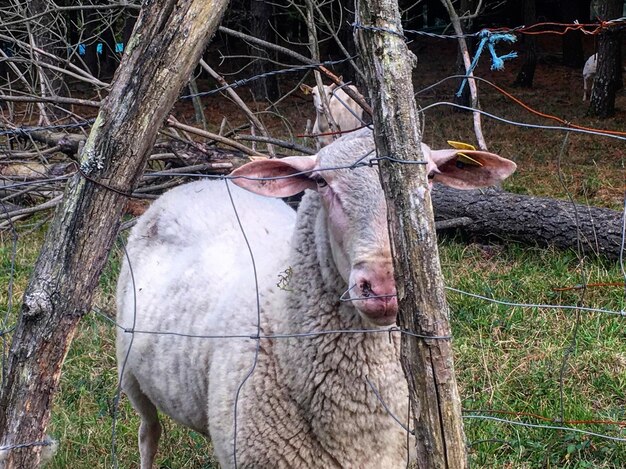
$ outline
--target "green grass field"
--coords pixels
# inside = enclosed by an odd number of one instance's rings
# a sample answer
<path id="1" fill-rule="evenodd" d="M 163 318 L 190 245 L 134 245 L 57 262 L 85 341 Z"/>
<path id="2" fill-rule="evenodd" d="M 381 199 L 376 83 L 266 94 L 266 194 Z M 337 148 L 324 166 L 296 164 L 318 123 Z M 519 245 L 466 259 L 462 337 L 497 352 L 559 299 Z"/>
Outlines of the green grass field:
<path id="1" fill-rule="evenodd" d="M 449 292 L 457 372 L 465 415 L 465 426 L 473 467 L 528 467 L 619 468 L 626 459 L 626 444 L 574 432 L 532 428 L 469 416 L 481 415 L 537 425 L 565 426 L 625 438 L 623 427 L 606 424 L 568 425 L 560 421 L 626 421 L 626 343 L 623 317 L 606 314 L 538 308 L 510 307 L 491 303 L 454 292 Z M 622 278 L 618 266 L 592 259 L 582 261 L 573 253 L 524 247 L 516 244 L 486 246 L 448 238 L 441 244 L 441 258 L 448 286 L 492 298 L 520 303 L 577 305 L 619 311 L 625 308 L 623 288 L 601 287 L 557 293 L 552 288 L 578 285 L 584 278 L 589 283 L 613 282 Z M 114 312 L 114 290 L 119 254 L 116 250 L 103 277 L 94 312 L 83 320 L 65 363 L 59 392 L 54 401 L 50 433 L 61 442 L 51 468 L 111 467 L 114 405 L 117 384 L 114 344 L 115 329 L 107 317 Z M 166 420 L 158 461 L 159 468 L 216 468 L 209 444 L 203 437 Z M 115 421 L 116 458 L 122 468 L 139 467 L 136 440 L 138 419 L 123 397 Z M 36 255 L 41 232 L 19 238 L 15 268 L 15 297 L 19 298 Z M 5 239 L 2 248 L 3 271 L 8 272 L 12 244 Z"/>

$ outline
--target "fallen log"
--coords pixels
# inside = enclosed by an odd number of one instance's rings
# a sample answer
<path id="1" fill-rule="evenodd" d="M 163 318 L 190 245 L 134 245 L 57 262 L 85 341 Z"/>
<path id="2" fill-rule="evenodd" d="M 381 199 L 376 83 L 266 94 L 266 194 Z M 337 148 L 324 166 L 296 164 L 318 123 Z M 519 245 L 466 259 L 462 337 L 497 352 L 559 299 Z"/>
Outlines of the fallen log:
<path id="1" fill-rule="evenodd" d="M 532 245 L 545 246 L 554 246 L 561 249 L 571 249 L 577 251 L 579 245 L 584 255 L 600 255 L 611 260 L 619 259 L 622 243 L 623 213 L 618 211 L 574 203 L 562 200 L 514 194 L 495 189 L 462 191 L 436 185 L 433 191 L 433 202 L 436 221 L 463 218 L 469 219 L 464 223 L 457 224 L 457 228 L 464 234 L 474 238 L 487 239 L 513 240 Z"/>

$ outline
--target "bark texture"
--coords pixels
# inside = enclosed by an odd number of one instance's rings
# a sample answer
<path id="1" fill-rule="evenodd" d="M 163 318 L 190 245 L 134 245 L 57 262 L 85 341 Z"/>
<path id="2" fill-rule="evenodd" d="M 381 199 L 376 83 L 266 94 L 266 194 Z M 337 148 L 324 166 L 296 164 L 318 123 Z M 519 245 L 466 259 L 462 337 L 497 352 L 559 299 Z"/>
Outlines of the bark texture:
<path id="1" fill-rule="evenodd" d="M 450 335 L 447 306 L 438 255 L 436 234 L 425 165 L 401 164 L 382 160 L 380 166 L 380 177 L 387 199 L 388 220 L 393 254 L 396 284 L 400 310 L 398 321 L 401 328 L 420 335 L 446 337 Z M 360 49 L 374 113 L 375 140 L 379 157 L 390 157 L 405 161 L 418 161 L 423 159 L 420 146 L 421 135 L 417 109 L 413 96 L 412 69 L 416 61 L 406 46 L 396 0 L 358 0 L 356 10 L 356 41 Z M 417 468 L 466 468 L 467 463 L 460 402 L 456 382 L 450 341 L 446 339 L 426 339 L 404 334 L 402 338 L 401 360 L 408 382 L 417 450 Z"/>
<path id="2" fill-rule="evenodd" d="M 139 179 L 161 123 L 173 104 L 205 47 L 206 42 L 216 29 L 226 6 L 226 0 L 154 0 L 143 4 L 133 37 L 128 45 L 122 65 L 117 71 L 110 93 L 101 109 L 82 153 L 81 168 L 87 178 L 78 174 L 68 184 L 63 205 L 58 211 L 48 233 L 24 298 L 19 321 L 14 332 L 8 360 L 8 372 L 0 400 L 0 445 L 5 449 L 0 468 L 33 468 L 39 465 L 45 430 L 49 420 L 49 405 L 57 388 L 62 364 L 75 332 L 78 321 L 89 309 L 97 281 L 118 230 L 121 213 L 128 199 L 123 194 L 130 192 Z"/>
<path id="3" fill-rule="evenodd" d="M 592 114 L 601 118 L 606 118 L 614 115 L 616 94 L 622 84 L 621 69 L 621 35 L 622 25 L 611 25 L 602 30 L 598 37 L 598 46 L 597 69 L 590 100 L 590 110 Z M 599 13 L 602 19 L 614 19 L 620 17 L 622 12 L 622 0 L 604 0 Z"/>
<path id="4" fill-rule="evenodd" d="M 526 35 L 522 38 L 525 46 L 524 61 L 514 83 L 515 86 L 519 86 L 523 88 L 532 88 L 537 60 L 537 53 L 536 55 L 537 43 L 535 35 Z M 536 24 L 536 0 L 523 0 L 523 24 L 528 25 Z"/>
<path id="5" fill-rule="evenodd" d="M 437 221 L 467 217 L 469 221 L 460 228 L 462 232 L 473 237 L 485 239 L 494 238 L 519 241 L 530 245 L 553 246 L 563 249 L 578 250 L 579 245 L 585 255 L 595 254 L 603 256 L 611 260 L 618 260 L 621 248 L 623 213 L 612 210 L 577 204 L 573 204 L 569 201 L 512 194 L 494 189 L 469 191 L 461 191 L 438 185 L 433 189 L 433 200 Z"/>
<path id="6" fill-rule="evenodd" d="M 274 42 L 274 30 L 270 24 L 273 14 L 273 4 L 264 0 L 250 0 L 250 26 L 251 34 L 256 37 L 265 41 Z M 278 79 L 277 75 L 270 75 L 253 81 L 250 88 L 255 99 L 274 101 L 279 98 L 279 92 Z M 257 58 L 252 63 L 252 75 L 257 76 L 262 75 L 269 71 L 267 64 L 267 59 L 271 57 L 271 52 L 254 46 L 250 46 L 250 54 Z"/>

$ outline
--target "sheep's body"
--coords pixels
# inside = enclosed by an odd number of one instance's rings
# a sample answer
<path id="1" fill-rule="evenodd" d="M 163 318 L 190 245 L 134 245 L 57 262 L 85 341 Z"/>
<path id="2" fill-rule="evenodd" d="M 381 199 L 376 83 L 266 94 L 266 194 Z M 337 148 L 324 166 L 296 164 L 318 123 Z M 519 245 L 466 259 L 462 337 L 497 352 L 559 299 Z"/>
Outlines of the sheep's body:
<path id="1" fill-rule="evenodd" d="M 123 326 L 137 330 L 202 335 L 256 334 L 255 292 L 253 268 L 243 237 L 237 223 L 224 183 L 204 181 L 181 186 L 155 202 L 139 221 L 129 239 L 128 252 L 133 274 L 125 262 L 118 285 L 118 319 Z M 245 340 L 188 338 L 165 335 L 135 334 L 129 356 L 125 359 L 131 338 L 130 334 L 119 332 L 117 345 L 120 367 L 126 362 L 122 383 L 125 391 L 133 401 L 142 399 L 141 393 L 159 409 L 185 425 L 205 434 L 209 433 L 207 410 L 208 384 L 214 352 L 222 347 L 229 349 L 242 348 L 242 354 L 233 353 L 231 361 L 241 361 L 240 367 L 251 366 L 252 360 L 243 353 L 251 345 Z M 289 241 L 296 213 L 279 200 L 263 199 L 233 186 L 233 197 L 248 230 L 258 230 L 250 241 L 257 263 L 259 287 L 269 291 L 278 281 L 278 273 L 286 269 Z M 229 388 L 226 394 L 234 396 L 236 389 L 235 379 L 221 384 Z M 137 315 L 133 328 L 135 296 Z M 233 370 L 239 367 L 237 363 L 230 363 Z"/>
<path id="2" fill-rule="evenodd" d="M 406 438 L 401 429 L 386 413 L 365 381 L 366 375 L 382 391 L 387 403 L 401 416 L 406 416 L 407 388 L 399 363 L 399 344 L 396 336 L 391 342 L 387 334 L 331 334 L 315 337 L 263 340 L 257 367 L 241 394 L 238 412 L 238 463 L 243 467 L 347 467 L 400 467 L 406 460 Z M 351 305 L 337 303 L 345 288 L 345 283 L 333 268 L 319 268 L 324 264 L 328 265 L 329 246 L 316 246 L 315 233 L 320 206 L 317 194 L 308 194 L 303 198 L 294 244 L 298 249 L 292 251 L 289 292 L 274 289 L 269 295 L 263 294 L 262 334 L 288 334 L 308 332 L 367 328 Z M 232 352 L 222 345 L 213 362 L 221 364 L 210 376 L 210 383 L 217 383 L 209 392 L 209 416 L 212 437 L 220 460 L 232 462 L 232 400 L 236 390 L 231 386 L 224 387 L 223 383 L 239 384 L 252 364 L 254 344 L 249 340 L 245 359 L 239 361 L 246 366 L 238 377 L 232 377 Z M 227 401 L 228 407 L 218 403 Z"/>
<path id="3" fill-rule="evenodd" d="M 196 182 L 173 190 L 158 200 L 141 218 L 129 238 L 128 253 L 132 270 L 125 264 L 118 285 L 118 321 L 123 327 L 118 334 L 117 352 L 122 386 L 142 420 L 139 434 L 142 469 L 151 468 L 160 434 L 157 408 L 187 426 L 210 436 L 222 467 L 233 467 L 235 454 L 239 467 L 348 468 L 398 468 L 407 464 L 407 434 L 391 417 L 381 401 L 400 419 L 408 419 L 408 390 L 399 362 L 399 334 L 358 331 L 396 324 L 397 302 L 386 216 L 386 204 L 376 168 L 351 166 L 356 162 L 377 157 L 371 131 L 364 129 L 339 139 L 315 156 L 258 160 L 235 170 L 236 184 L 260 195 L 288 196 L 308 189 L 296 214 L 282 202 L 261 197 L 231 185 L 233 199 L 254 254 L 260 309 L 258 316 L 253 264 L 223 182 Z M 496 183 L 513 172 L 516 164 L 487 152 L 463 150 L 465 164 L 456 160 L 459 150 L 432 150 L 423 146 L 433 180 L 464 189 Z M 128 330 L 176 333 L 180 335 L 135 333 L 133 338 Z M 261 336 L 280 336 L 256 340 L 258 317 Z"/>
<path id="4" fill-rule="evenodd" d="M 330 334 L 310 337 L 261 340 L 258 361 L 254 371 L 239 393 L 237 413 L 237 463 L 242 467 L 401 467 L 406 461 L 406 434 L 389 416 L 365 380 L 367 376 L 399 418 L 407 417 L 407 386 L 399 364 L 399 339 L 388 334 Z M 137 295 L 137 317 L 134 329 L 200 335 L 256 335 L 257 310 L 252 263 L 222 182 L 197 182 L 175 189 L 158 200 L 142 217 L 130 237 L 128 248 Z M 207 339 L 137 333 L 126 361 L 131 335 L 122 331 L 118 335 L 118 359 L 122 373 L 122 387 L 142 416 L 144 443 L 140 443 L 142 458 L 152 459 L 159 433 L 154 406 L 181 423 L 211 437 L 218 458 L 224 467 L 233 467 L 234 401 L 239 386 L 254 363 L 256 341 L 251 339 Z M 257 196 L 231 185 L 234 200 L 254 253 L 261 301 L 261 334 L 282 334 L 368 328 L 352 304 L 338 301 L 347 286 L 335 267 L 318 193 L 307 193 L 302 201 L 291 254 L 289 244 L 295 213 L 282 202 Z M 126 328 L 133 328 L 133 291 L 129 268 L 125 265 L 120 278 L 118 294 L 119 322 Z M 280 274 L 291 268 L 288 284 L 284 289 L 276 288 Z"/>
<path id="5" fill-rule="evenodd" d="M 583 102 L 590 98 L 597 69 L 597 53 L 589 57 L 585 63 L 583 70 L 583 83 L 584 87 L 583 98 Z"/>

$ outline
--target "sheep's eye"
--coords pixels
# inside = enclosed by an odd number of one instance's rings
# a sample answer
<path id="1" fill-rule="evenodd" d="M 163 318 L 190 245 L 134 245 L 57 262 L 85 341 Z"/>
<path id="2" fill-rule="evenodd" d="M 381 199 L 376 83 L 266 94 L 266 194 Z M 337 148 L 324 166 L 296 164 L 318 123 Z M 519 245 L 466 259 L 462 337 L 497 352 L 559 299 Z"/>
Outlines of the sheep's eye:
<path id="1" fill-rule="evenodd" d="M 321 177 L 316 177 L 315 180 L 316 183 L 318 188 L 322 188 L 328 186 L 328 183 Z"/>

